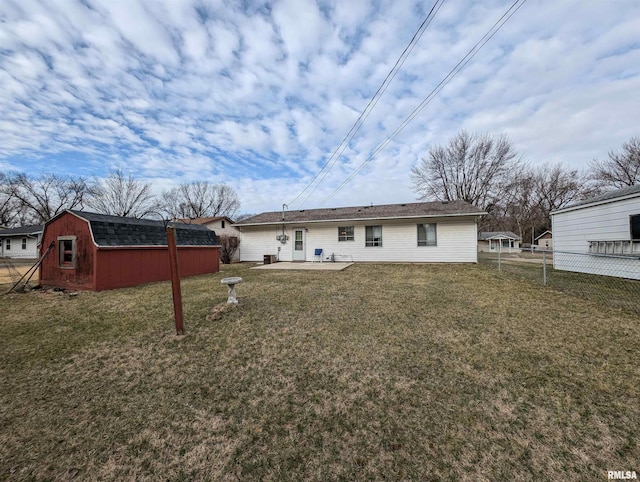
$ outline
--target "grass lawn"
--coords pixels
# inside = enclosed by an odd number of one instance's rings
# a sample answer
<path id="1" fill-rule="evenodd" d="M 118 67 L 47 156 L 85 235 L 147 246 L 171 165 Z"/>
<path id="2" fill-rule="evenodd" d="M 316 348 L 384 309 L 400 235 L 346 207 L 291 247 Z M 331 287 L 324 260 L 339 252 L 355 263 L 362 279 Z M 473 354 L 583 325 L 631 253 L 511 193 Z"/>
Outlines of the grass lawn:
<path id="1" fill-rule="evenodd" d="M 0 480 L 84 480 L 90 479 L 203 480 L 607 480 L 607 470 L 640 470 L 640 322 L 636 316 L 517 279 L 509 279 L 482 265 L 355 265 L 342 272 L 251 271 L 247 265 L 224 266 L 222 273 L 182 280 L 186 336 L 174 335 L 170 285 L 165 283 L 72 297 L 57 293 L 29 293 L 0 297 Z M 246 281 L 237 287 L 241 305 L 208 320 L 211 308 L 227 299 L 219 278 L 238 275 Z"/>

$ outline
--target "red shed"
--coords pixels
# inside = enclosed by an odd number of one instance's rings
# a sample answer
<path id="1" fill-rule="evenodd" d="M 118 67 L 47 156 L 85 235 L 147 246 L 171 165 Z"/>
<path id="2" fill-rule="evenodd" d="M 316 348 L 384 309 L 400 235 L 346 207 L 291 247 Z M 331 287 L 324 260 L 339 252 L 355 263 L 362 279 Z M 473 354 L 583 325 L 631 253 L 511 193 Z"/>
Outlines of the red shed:
<path id="1" fill-rule="evenodd" d="M 104 290 L 131 286 L 170 279 L 170 269 L 165 226 L 162 221 L 128 218 L 71 210 L 67 210 L 46 223 L 42 237 L 41 256 L 53 242 L 53 248 L 42 262 L 40 269 L 40 285 L 50 287 L 91 290 Z M 219 272 L 219 246 L 215 233 L 203 226 L 198 225 L 176 224 L 179 270 L 182 277 Z"/>

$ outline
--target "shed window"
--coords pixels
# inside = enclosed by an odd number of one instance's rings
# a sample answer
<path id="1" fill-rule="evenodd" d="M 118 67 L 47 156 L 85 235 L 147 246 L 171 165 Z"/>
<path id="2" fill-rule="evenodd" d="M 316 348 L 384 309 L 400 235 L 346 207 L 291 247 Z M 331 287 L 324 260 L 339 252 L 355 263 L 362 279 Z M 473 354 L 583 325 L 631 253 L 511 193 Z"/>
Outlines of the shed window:
<path id="1" fill-rule="evenodd" d="M 342 227 L 338 227 L 338 241 L 354 241 L 354 226 L 344 226 Z"/>
<path id="2" fill-rule="evenodd" d="M 224 229 L 225 227 L 225 222 L 223 219 L 221 222 L 221 228 Z"/>
<path id="3" fill-rule="evenodd" d="M 366 240 L 365 247 L 382 247 L 382 226 L 378 225 L 379 226 L 366 226 L 365 230 L 366 232 Z"/>
<path id="4" fill-rule="evenodd" d="M 434 223 L 429 223 L 425 224 L 417 224 L 417 246 L 437 246 L 437 225 Z"/>
<path id="5" fill-rule="evenodd" d="M 631 215 L 630 217 L 630 221 L 631 239 L 634 240 L 640 240 L 640 214 L 635 214 L 637 215 Z"/>
<path id="6" fill-rule="evenodd" d="M 6 239 L 5 248 L 6 250 L 10 250 L 11 248 L 11 239 L 9 238 Z"/>
<path id="7" fill-rule="evenodd" d="M 27 246 L 27 238 L 22 238 L 22 242 L 21 244 L 22 250 L 26 250 Z"/>
<path id="8" fill-rule="evenodd" d="M 59 266 L 62 268 L 76 268 L 76 237 L 58 237 L 59 259 Z"/>

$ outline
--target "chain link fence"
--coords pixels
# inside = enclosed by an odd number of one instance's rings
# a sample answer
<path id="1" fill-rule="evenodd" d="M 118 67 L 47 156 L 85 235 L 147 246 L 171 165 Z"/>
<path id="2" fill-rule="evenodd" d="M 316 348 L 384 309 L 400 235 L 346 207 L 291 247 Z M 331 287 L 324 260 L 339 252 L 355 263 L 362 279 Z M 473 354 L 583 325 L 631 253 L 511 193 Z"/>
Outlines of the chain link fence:
<path id="1" fill-rule="evenodd" d="M 479 262 L 496 270 L 503 275 L 523 279 L 583 298 L 596 301 L 611 307 L 640 314 L 640 256 L 629 256 L 559 251 L 535 251 L 518 253 L 478 253 Z"/>

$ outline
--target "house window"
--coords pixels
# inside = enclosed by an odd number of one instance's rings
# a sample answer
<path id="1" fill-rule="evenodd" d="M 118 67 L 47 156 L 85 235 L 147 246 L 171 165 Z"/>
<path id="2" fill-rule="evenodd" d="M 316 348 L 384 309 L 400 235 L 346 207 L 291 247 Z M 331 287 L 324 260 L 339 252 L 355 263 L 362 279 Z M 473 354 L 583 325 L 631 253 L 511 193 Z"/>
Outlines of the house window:
<path id="1" fill-rule="evenodd" d="M 425 224 L 417 224 L 417 246 L 437 246 L 437 228 L 435 223 L 429 223 Z"/>
<path id="2" fill-rule="evenodd" d="M 221 222 L 221 228 L 224 229 L 225 227 L 225 222 L 223 219 Z"/>
<path id="3" fill-rule="evenodd" d="M 635 214 L 637 215 L 631 215 L 630 218 L 630 222 L 631 240 L 640 240 L 640 214 Z"/>
<path id="4" fill-rule="evenodd" d="M 76 236 L 67 236 L 58 238 L 59 260 L 59 266 L 62 268 L 76 268 Z"/>
<path id="5" fill-rule="evenodd" d="M 365 230 L 366 238 L 365 247 L 382 247 L 382 226 L 366 226 Z"/>
<path id="6" fill-rule="evenodd" d="M 354 226 L 344 226 L 342 227 L 338 227 L 338 241 L 354 241 Z"/>
<path id="7" fill-rule="evenodd" d="M 22 238 L 22 242 L 21 244 L 22 250 L 26 250 L 27 246 L 27 238 Z"/>
<path id="8" fill-rule="evenodd" d="M 5 248 L 6 250 L 10 250 L 11 248 L 11 240 L 12 239 L 8 238 L 6 240 Z"/>

